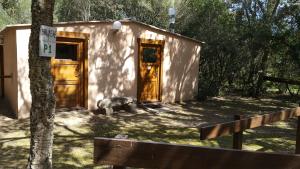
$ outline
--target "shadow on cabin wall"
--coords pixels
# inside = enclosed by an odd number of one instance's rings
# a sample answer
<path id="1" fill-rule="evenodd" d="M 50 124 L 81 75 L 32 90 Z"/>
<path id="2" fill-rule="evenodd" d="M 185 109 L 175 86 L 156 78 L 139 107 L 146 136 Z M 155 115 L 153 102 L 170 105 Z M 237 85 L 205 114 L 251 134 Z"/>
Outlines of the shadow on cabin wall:
<path id="1" fill-rule="evenodd" d="M 71 28 L 63 28 L 63 31 L 83 32 L 86 33 L 90 32 L 90 37 L 88 47 L 88 88 L 89 108 L 92 109 L 96 108 L 97 101 L 107 97 L 120 96 L 136 97 L 137 89 L 137 66 L 136 53 L 137 49 L 135 36 L 134 38 L 130 29 L 125 29 L 125 31 L 113 32 L 110 24 L 104 24 L 100 25 L 93 25 L 75 26 Z"/>
<path id="2" fill-rule="evenodd" d="M 168 102 L 172 102 L 182 100 L 192 100 L 197 91 L 198 75 L 198 64 L 199 56 L 195 54 L 200 53 L 200 47 L 196 45 L 196 43 L 164 33 L 157 32 L 139 25 L 125 23 L 120 32 L 114 32 L 110 29 L 111 25 L 109 24 L 76 26 L 71 29 L 66 27 L 63 31 L 84 32 L 91 32 L 90 36 L 88 52 L 89 72 L 89 108 L 95 108 L 97 101 L 107 97 L 122 96 L 137 97 L 137 83 L 138 47 L 137 38 L 140 38 L 150 32 L 154 35 L 146 38 L 157 39 L 159 36 L 164 38 L 166 42 L 165 44 L 163 60 L 164 62 L 162 66 L 164 71 L 162 75 L 163 85 L 163 101 Z"/>
<path id="3" fill-rule="evenodd" d="M 198 82 L 198 77 L 200 50 L 200 46 L 195 44 L 197 43 L 168 33 L 163 33 L 159 34 L 152 34 L 147 36 L 151 39 L 162 38 L 165 40 L 165 44 L 163 52 L 162 65 L 163 72 L 162 75 L 163 87 L 162 92 L 163 102 L 169 102 L 180 101 L 193 100 L 197 94 Z M 148 32 L 151 32 L 151 29 L 146 28 L 146 27 L 134 26 L 134 32 L 136 37 L 143 36 Z"/>
<path id="4" fill-rule="evenodd" d="M 135 23 L 125 22 L 120 31 L 116 32 L 111 30 L 111 23 L 73 24 L 64 25 L 58 27 L 58 31 L 73 32 L 87 33 L 91 36 L 88 42 L 88 99 L 88 109 L 95 109 L 98 100 L 105 98 L 116 96 L 124 96 L 136 98 L 137 94 L 138 47 L 137 38 L 153 39 L 160 40 L 162 37 L 165 41 L 162 67 L 163 71 L 162 76 L 162 95 L 163 102 L 172 102 L 182 100 L 191 100 L 197 91 L 198 71 L 198 64 L 200 48 L 198 43 L 168 33 Z M 27 63 L 28 57 L 25 53 L 29 53 L 27 47 L 21 50 L 18 44 L 18 64 L 23 66 L 18 65 L 18 84 L 19 92 L 18 96 L 21 101 L 18 102 L 19 111 L 27 114 L 30 110 L 31 99 L 29 99 L 30 91 L 28 75 L 28 67 Z M 16 33 L 20 38 L 26 32 Z M 20 43 L 24 44 L 24 42 L 16 42 Z M 20 52 L 22 56 L 19 56 Z"/>

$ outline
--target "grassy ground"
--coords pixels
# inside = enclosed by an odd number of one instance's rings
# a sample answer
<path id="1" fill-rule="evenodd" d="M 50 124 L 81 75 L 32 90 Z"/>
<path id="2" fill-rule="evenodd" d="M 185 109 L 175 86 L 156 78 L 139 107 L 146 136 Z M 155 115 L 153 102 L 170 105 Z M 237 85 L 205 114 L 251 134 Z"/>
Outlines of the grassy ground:
<path id="1" fill-rule="evenodd" d="M 90 112 L 84 111 L 58 112 L 56 116 L 55 125 L 55 134 L 53 156 L 54 168 L 64 169 L 81 168 L 93 168 L 92 162 L 93 148 L 92 141 L 94 136 L 109 137 L 113 137 L 118 134 L 126 134 L 130 139 L 156 141 L 172 143 L 198 145 L 203 146 L 231 148 L 231 137 L 224 137 L 217 139 L 203 141 L 199 141 L 199 134 L 198 127 L 201 126 L 231 120 L 234 114 L 243 114 L 245 115 L 260 114 L 265 112 L 274 111 L 296 106 L 295 102 L 290 101 L 288 98 L 274 98 L 254 99 L 235 97 L 219 97 L 217 98 L 212 98 L 204 102 L 191 102 L 175 104 L 167 104 L 168 110 L 159 113 L 147 112 L 141 109 L 136 112 L 121 112 L 110 117 L 102 115 L 96 115 Z M 0 114 L 0 169 L 15 168 L 22 168 L 26 165 L 29 143 L 29 120 L 15 120 Z M 258 151 L 272 152 L 293 153 L 295 144 L 295 120 L 291 119 L 290 121 L 277 123 L 271 126 L 262 127 L 254 130 L 247 130 L 245 133 L 244 149 Z"/>

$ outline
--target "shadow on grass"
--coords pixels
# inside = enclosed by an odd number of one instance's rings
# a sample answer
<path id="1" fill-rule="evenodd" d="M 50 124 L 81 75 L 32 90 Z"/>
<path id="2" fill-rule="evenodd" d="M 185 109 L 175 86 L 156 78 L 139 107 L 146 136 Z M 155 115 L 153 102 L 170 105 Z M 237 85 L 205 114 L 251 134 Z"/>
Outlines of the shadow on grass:
<path id="1" fill-rule="evenodd" d="M 241 114 L 248 116 L 279 111 L 283 109 L 295 107 L 296 104 L 286 99 L 285 101 L 277 100 L 273 98 L 265 98 L 257 99 L 234 97 L 228 97 L 220 98 L 212 98 L 204 102 L 198 102 L 194 101 L 174 104 L 170 104 L 164 105 L 175 111 L 162 112 L 157 114 L 141 112 L 134 114 L 117 114 L 111 117 L 106 117 L 100 116 L 96 118 L 104 125 L 98 126 L 94 133 L 98 136 L 107 137 L 113 137 L 118 134 L 124 134 L 129 136 L 129 138 L 139 140 L 147 140 L 172 143 L 189 144 L 217 147 L 230 148 L 232 147 L 232 137 L 230 136 L 210 140 L 202 141 L 199 140 L 199 132 L 196 127 L 223 122 L 232 121 L 234 114 Z M 269 151 L 294 153 L 295 133 L 295 121 L 292 119 L 283 126 L 275 124 L 269 127 L 264 127 L 245 132 L 244 140 L 245 149 L 259 151 Z"/>
<path id="2" fill-rule="evenodd" d="M 59 169 L 94 168 L 93 163 L 93 142 L 94 134 L 90 127 L 94 125 L 82 121 L 82 117 L 88 119 L 92 117 L 84 113 L 69 112 L 70 114 L 67 113 L 62 115 L 58 114 L 56 118 L 54 135 L 53 154 L 53 167 Z M 5 119 L 5 123 L 0 122 L 0 169 L 18 168 L 22 169 L 26 167 L 29 150 L 30 135 L 29 130 L 29 119 L 21 120 L 9 119 Z M 77 119 L 78 123 L 74 124 L 69 122 L 76 122 Z M 67 123 L 62 123 L 63 120 Z"/>
<path id="3" fill-rule="evenodd" d="M 290 119 L 286 122 L 281 122 L 257 128 L 244 131 L 243 142 L 243 149 L 252 151 L 271 152 L 294 154 L 296 142 L 296 119 Z M 223 148 L 232 148 L 232 142 L 233 136 L 223 136 L 225 137 L 220 137 L 216 139 L 210 139 L 213 141 L 217 141 L 218 145 Z"/>
<path id="4" fill-rule="evenodd" d="M 190 102 L 175 104 L 165 104 L 173 111 L 162 111 L 158 113 L 151 113 L 141 110 L 134 112 L 121 112 L 111 116 L 95 115 L 89 112 L 79 110 L 68 112 L 59 112 L 56 116 L 55 125 L 53 155 L 53 162 L 54 168 L 62 169 L 83 168 L 95 168 L 93 165 L 93 139 L 95 136 L 112 138 L 119 134 L 125 134 L 131 139 L 183 144 L 189 144 L 203 146 L 231 148 L 232 144 L 232 137 L 230 136 L 204 141 L 199 141 L 199 132 L 197 128 L 200 126 L 232 120 L 234 114 L 239 114 L 250 115 L 263 113 L 271 111 L 277 111 L 283 108 L 295 107 L 295 104 L 287 100 L 283 101 L 272 98 L 265 98 L 258 100 L 246 98 L 230 97 L 220 98 L 212 98 L 204 102 Z M 0 166 L 4 168 L 24 168 L 27 162 L 29 143 L 29 119 L 22 120 L 8 119 L 0 115 Z M 295 119 L 288 122 L 246 131 L 244 145 L 245 149 L 260 151 L 271 151 L 293 153 L 295 141 Z"/>

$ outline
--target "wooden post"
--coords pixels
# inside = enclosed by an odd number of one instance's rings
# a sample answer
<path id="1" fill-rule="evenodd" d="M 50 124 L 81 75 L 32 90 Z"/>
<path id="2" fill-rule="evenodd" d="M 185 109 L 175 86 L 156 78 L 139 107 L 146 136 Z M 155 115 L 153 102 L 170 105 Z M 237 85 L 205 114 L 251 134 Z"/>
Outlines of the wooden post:
<path id="1" fill-rule="evenodd" d="M 295 154 L 300 154 L 300 116 L 298 116 L 297 119 L 297 126 L 296 141 L 296 147 Z M 298 106 L 300 107 L 300 101 Z"/>
<path id="2" fill-rule="evenodd" d="M 1 92 L 0 90 L 1 96 L 1 98 L 4 98 L 4 78 L 1 77 L 4 76 L 4 60 L 3 51 L 3 47 L 4 46 L 0 45 L 0 86 Z"/>
<path id="3" fill-rule="evenodd" d="M 243 150 L 242 149 L 243 135 L 243 131 L 239 131 L 241 132 L 234 133 L 233 136 L 233 149 Z M 234 120 L 240 120 L 244 117 L 242 115 L 234 115 Z"/>
<path id="4" fill-rule="evenodd" d="M 115 136 L 115 138 L 122 139 L 127 139 L 128 137 L 128 135 L 125 135 L 119 134 Z M 119 166 L 115 165 L 114 167 L 113 165 L 113 169 L 126 169 L 126 167 L 124 166 Z"/>
<path id="5" fill-rule="evenodd" d="M 126 169 L 126 167 L 122 166 L 113 166 L 113 169 Z"/>
<path id="6" fill-rule="evenodd" d="M 300 154 L 300 116 L 298 116 L 297 119 L 297 127 L 296 142 L 296 147 L 295 154 Z"/>

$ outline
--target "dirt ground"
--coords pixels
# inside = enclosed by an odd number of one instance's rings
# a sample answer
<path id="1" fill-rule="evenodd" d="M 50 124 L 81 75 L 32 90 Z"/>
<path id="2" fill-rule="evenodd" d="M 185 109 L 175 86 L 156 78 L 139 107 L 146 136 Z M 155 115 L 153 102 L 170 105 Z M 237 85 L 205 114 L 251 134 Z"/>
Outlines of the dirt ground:
<path id="1" fill-rule="evenodd" d="M 158 112 L 148 111 L 138 108 L 136 112 L 129 112 L 121 111 L 111 116 L 106 116 L 101 114 L 97 114 L 84 110 L 61 111 L 56 113 L 53 158 L 54 168 L 66 168 L 70 169 L 75 168 L 95 168 L 92 163 L 93 155 L 93 138 L 98 136 L 103 137 L 114 137 L 118 134 L 128 135 L 130 139 L 155 141 L 173 143 L 215 147 L 231 148 L 231 136 L 203 141 L 199 141 L 199 131 L 197 127 L 232 120 L 234 114 L 242 114 L 248 116 L 276 111 L 297 106 L 296 102 L 287 97 L 272 97 L 256 99 L 237 97 L 216 97 L 211 98 L 204 102 L 193 101 L 189 102 L 172 104 L 166 104 Z M 29 119 L 20 120 L 12 119 L 10 115 L 2 108 L 0 102 L 0 169 L 17 168 L 23 168 L 26 166 L 29 144 Z M 281 122 L 268 126 L 246 131 L 243 149 L 257 151 L 289 153 L 293 153 L 295 145 L 296 126 L 295 119 L 292 119 L 287 122 Z"/>

